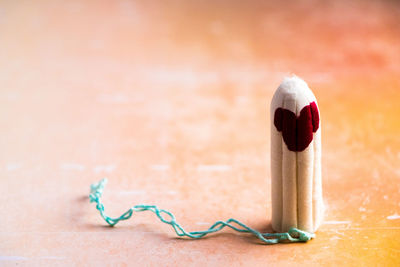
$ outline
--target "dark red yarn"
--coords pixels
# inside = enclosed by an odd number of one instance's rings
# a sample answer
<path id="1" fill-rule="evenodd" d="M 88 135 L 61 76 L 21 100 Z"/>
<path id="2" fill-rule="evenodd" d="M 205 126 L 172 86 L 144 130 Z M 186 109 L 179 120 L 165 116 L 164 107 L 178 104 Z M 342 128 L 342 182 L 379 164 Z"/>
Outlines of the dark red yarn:
<path id="1" fill-rule="evenodd" d="M 303 108 L 300 112 L 300 116 L 296 118 L 296 114 L 287 109 L 279 108 L 275 109 L 274 120 L 274 124 L 278 131 L 282 132 L 283 139 L 289 150 L 293 151 L 298 152 L 302 151 L 306 149 L 313 139 L 313 133 L 317 131 L 319 127 L 319 112 L 316 104 L 317 103 L 313 102 Z"/>

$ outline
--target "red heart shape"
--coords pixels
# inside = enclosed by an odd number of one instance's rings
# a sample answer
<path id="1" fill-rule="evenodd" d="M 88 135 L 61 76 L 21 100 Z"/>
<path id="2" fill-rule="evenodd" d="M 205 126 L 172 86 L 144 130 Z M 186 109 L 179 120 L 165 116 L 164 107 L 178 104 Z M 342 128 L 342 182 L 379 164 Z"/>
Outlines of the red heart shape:
<path id="1" fill-rule="evenodd" d="M 319 112 L 316 104 L 317 103 L 313 102 L 303 108 L 300 112 L 300 116 L 296 118 L 296 114 L 289 110 L 281 108 L 276 108 L 274 116 L 274 124 L 278 131 L 282 133 L 283 139 L 287 146 L 290 151 L 300 152 L 306 149 L 313 139 L 313 133 L 317 131 L 319 127 Z"/>

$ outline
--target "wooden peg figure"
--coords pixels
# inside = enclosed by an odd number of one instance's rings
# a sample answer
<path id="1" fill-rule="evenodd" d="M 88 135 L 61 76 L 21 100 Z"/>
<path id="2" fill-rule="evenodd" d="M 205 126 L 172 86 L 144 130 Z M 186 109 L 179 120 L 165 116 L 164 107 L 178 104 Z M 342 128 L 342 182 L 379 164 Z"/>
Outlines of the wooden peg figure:
<path id="1" fill-rule="evenodd" d="M 316 231 L 322 221 L 324 209 L 322 194 L 321 171 L 321 130 L 320 117 L 316 98 L 306 83 L 300 78 L 294 76 L 285 78 L 274 94 L 270 107 L 271 125 L 271 174 L 272 182 L 271 186 L 272 200 L 272 228 L 278 232 L 286 232 L 293 227 L 312 233 Z"/>

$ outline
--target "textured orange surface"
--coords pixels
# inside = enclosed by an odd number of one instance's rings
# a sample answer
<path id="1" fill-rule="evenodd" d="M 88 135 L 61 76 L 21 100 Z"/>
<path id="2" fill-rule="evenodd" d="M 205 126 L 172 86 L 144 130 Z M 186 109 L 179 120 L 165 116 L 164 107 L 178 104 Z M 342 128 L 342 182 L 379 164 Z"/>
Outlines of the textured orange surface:
<path id="1" fill-rule="evenodd" d="M 304 264 L 339 265 L 400 265 L 400 4 L 395 1 L 288 1 L 283 5 L 258 1 L 94 1 L 1 1 L 0 9 L 0 266 L 80 265 L 107 266 L 148 265 L 172 266 L 239 265 L 255 266 Z M 295 73 L 307 81 L 318 99 L 322 122 L 323 189 L 327 208 L 326 219 L 315 239 L 305 244 L 262 245 L 255 238 L 228 230 L 197 241 L 178 239 L 169 227 L 158 222 L 153 214 L 140 214 L 114 228 L 107 227 L 87 197 L 90 184 L 106 176 L 110 179 L 103 198 L 109 215 L 117 216 L 134 204 L 156 204 L 173 212 L 187 230 L 203 230 L 216 220 L 233 217 L 259 230 L 270 231 L 269 101 L 284 75 Z"/>

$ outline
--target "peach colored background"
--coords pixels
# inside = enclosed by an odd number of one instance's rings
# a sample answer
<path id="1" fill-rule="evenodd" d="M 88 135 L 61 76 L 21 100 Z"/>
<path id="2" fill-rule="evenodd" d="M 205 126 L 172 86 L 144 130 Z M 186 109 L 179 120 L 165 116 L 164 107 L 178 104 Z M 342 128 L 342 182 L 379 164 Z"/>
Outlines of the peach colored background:
<path id="1" fill-rule="evenodd" d="M 100 266 L 155 265 L 167 266 L 242 265 L 252 266 L 307 264 L 336 265 L 400 265 L 400 4 L 395 1 L 289 1 L 278 4 L 261 1 L 93 1 L 1 1 L 0 9 L 0 266 L 84 265 Z M 270 231 L 269 129 L 268 108 L 273 92 L 284 76 L 293 72 L 307 81 L 318 99 L 322 118 L 324 196 L 327 207 L 326 220 L 317 233 L 317 238 L 306 244 L 262 245 L 255 238 L 227 230 L 198 241 L 177 239 L 169 226 L 159 223 L 153 214 L 140 214 L 114 228 L 107 227 L 87 197 L 90 184 L 106 176 L 110 179 L 103 198 L 109 215 L 118 216 L 133 204 L 156 204 L 173 212 L 187 230 L 203 230 L 216 220 L 233 217 L 259 230 Z"/>

